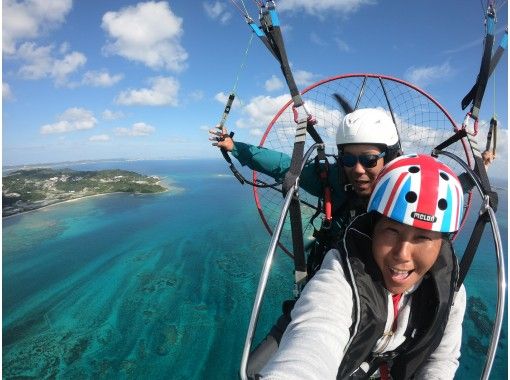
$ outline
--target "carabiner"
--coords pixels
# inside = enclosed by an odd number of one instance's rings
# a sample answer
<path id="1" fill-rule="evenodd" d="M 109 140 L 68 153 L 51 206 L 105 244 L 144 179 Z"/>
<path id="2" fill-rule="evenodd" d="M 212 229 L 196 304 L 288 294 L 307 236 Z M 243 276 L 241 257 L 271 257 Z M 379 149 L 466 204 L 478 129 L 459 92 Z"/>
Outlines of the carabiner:
<path id="1" fill-rule="evenodd" d="M 472 136 L 476 136 L 478 133 L 478 118 L 473 117 L 471 112 L 467 112 L 466 116 L 462 125 L 462 129 L 466 130 L 466 134 L 467 133 Z M 473 125 L 473 132 L 470 132 L 468 128 L 470 119 L 474 120 Z"/>

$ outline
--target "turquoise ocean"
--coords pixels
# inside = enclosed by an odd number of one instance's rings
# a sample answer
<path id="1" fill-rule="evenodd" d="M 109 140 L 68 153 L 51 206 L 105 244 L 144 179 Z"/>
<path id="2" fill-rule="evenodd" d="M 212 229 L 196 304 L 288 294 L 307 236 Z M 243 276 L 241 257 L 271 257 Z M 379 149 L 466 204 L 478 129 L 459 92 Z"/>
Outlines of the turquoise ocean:
<path id="1" fill-rule="evenodd" d="M 255 293 L 270 238 L 260 220 L 250 187 L 240 185 L 222 160 L 187 161 L 142 161 L 82 164 L 73 168 L 83 170 L 118 168 L 159 176 L 172 186 L 172 191 L 154 195 L 115 194 L 82 199 L 3 219 L 2 336 L 3 379 L 236 379 Z M 461 364 L 456 379 L 478 379 L 482 371 L 494 314 L 496 295 L 496 265 L 491 234 L 486 234 L 466 282 L 470 302 L 465 320 Z M 279 251 L 273 265 L 255 340 L 261 340 L 280 313 L 281 301 L 292 298 L 292 261 Z M 491 379 L 507 379 L 508 335 L 506 318 Z M 507 249 L 507 183 L 499 191 L 500 204 L 497 214 L 506 253 Z M 460 235 L 456 244 L 462 248 L 469 234 Z M 464 231 L 470 230 L 472 222 L 468 222 Z"/>

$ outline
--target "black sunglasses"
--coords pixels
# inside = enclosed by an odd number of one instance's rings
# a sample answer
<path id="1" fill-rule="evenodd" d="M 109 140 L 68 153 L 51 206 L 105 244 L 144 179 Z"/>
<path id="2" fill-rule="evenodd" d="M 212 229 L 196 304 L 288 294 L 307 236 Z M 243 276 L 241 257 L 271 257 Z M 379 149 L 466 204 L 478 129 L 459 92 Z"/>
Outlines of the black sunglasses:
<path id="1" fill-rule="evenodd" d="M 376 166 L 379 159 L 385 156 L 386 152 L 383 152 L 379 154 L 369 154 L 356 156 L 351 154 L 342 154 L 339 158 L 341 165 L 345 167 L 353 167 L 359 162 L 363 167 L 368 168 L 372 168 Z"/>

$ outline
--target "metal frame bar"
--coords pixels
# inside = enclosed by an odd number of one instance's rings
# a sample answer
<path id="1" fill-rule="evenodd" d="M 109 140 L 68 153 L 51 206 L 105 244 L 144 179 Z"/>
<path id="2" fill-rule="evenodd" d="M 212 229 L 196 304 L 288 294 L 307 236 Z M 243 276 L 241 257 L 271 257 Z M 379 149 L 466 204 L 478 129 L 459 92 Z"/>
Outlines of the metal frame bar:
<path id="1" fill-rule="evenodd" d="M 299 177 L 297 177 L 296 182 L 287 193 L 284 200 L 284 204 L 277 224 L 274 230 L 266 256 L 264 263 L 257 290 L 252 311 L 245 342 L 241 362 L 239 375 L 242 380 L 247 380 L 247 372 L 246 374 L 248 360 L 261 306 L 274 256 L 279 239 L 282 231 L 292 198 L 298 195 L 299 185 Z M 324 146 L 324 144 L 316 144 L 312 145 L 304 155 L 301 166 L 300 173 L 314 150 Z"/>
<path id="2" fill-rule="evenodd" d="M 444 151 L 433 151 L 433 155 L 444 155 L 453 159 L 461 165 L 474 182 L 483 200 L 482 208 L 479 213 L 487 212 L 489 216 L 496 252 L 498 279 L 498 290 L 496 308 L 496 315 L 493 328 L 492 335 L 481 379 L 488 380 L 495 358 L 503 322 L 506 294 L 505 265 L 503 251 L 503 246 L 499 229 L 495 213 L 490 205 L 488 196 L 484 194 L 482 186 L 477 176 L 473 173 L 472 169 L 468 166 L 457 156 L 452 153 Z"/>

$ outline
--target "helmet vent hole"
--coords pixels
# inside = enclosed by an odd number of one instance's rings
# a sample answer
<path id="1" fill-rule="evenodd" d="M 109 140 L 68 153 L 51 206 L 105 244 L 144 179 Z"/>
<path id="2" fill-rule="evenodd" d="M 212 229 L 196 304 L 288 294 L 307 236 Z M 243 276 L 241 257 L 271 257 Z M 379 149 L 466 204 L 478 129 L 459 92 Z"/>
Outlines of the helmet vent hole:
<path id="1" fill-rule="evenodd" d="M 441 198 L 438 202 L 438 208 L 443 211 L 447 209 L 447 201 L 443 198 Z"/>
<path id="2" fill-rule="evenodd" d="M 417 199 L 417 194 L 415 192 L 411 191 L 410 191 L 406 194 L 405 198 L 408 203 L 414 203 Z"/>
<path id="3" fill-rule="evenodd" d="M 447 181 L 449 180 L 449 177 L 446 173 L 442 172 L 440 174 L 441 178 L 442 178 Z"/>
<path id="4" fill-rule="evenodd" d="M 418 173 L 420 170 L 421 169 L 417 166 L 413 166 L 409 167 L 408 171 L 411 173 Z"/>

